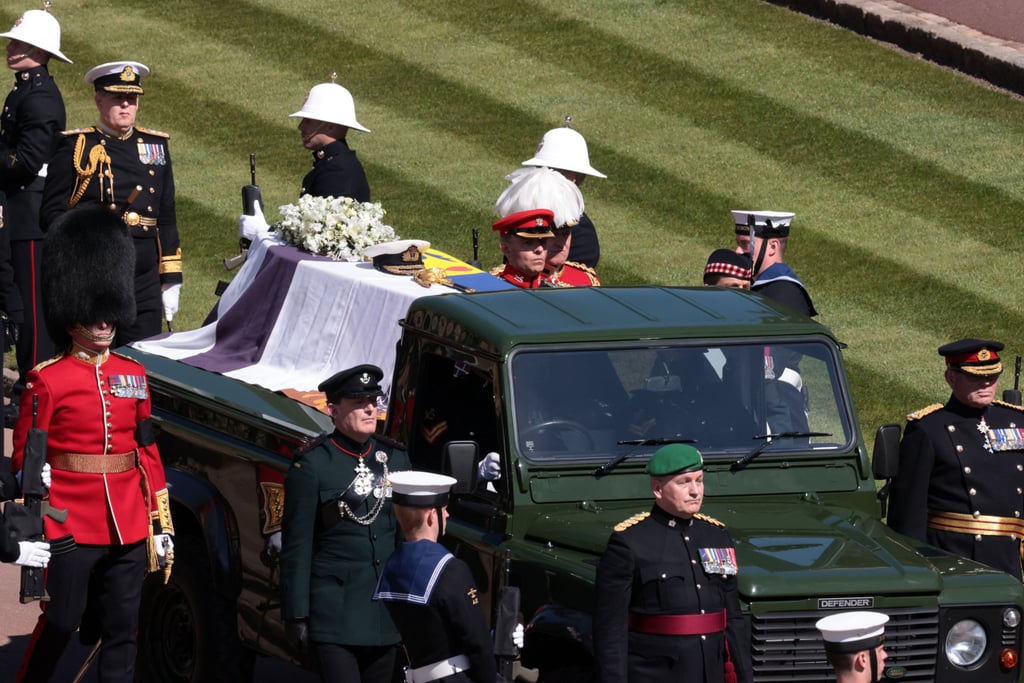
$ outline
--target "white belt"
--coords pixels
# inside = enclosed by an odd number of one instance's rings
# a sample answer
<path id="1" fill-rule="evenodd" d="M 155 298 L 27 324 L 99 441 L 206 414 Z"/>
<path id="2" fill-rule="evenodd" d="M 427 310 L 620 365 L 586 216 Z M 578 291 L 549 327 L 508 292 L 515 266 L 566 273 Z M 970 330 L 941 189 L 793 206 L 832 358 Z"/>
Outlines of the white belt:
<path id="1" fill-rule="evenodd" d="M 470 666 L 469 658 L 464 655 L 459 655 L 414 669 L 406 669 L 405 674 L 406 683 L 427 683 L 468 670 Z"/>

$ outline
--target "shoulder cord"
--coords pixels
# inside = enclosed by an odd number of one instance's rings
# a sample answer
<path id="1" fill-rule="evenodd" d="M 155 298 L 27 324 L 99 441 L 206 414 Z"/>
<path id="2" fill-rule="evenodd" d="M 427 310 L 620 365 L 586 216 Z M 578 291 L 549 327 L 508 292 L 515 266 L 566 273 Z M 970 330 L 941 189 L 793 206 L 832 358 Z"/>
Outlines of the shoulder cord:
<path id="1" fill-rule="evenodd" d="M 69 208 L 74 208 L 83 196 L 93 176 L 98 174 L 100 179 L 100 199 L 103 199 L 103 187 L 104 177 L 108 178 L 110 194 L 113 198 L 113 175 L 111 171 L 111 158 L 102 145 L 97 144 L 90 150 L 87 164 L 83 169 L 81 162 L 85 145 L 85 134 L 79 134 L 75 146 L 73 159 L 74 169 L 77 177 L 73 194 L 69 202 Z"/>

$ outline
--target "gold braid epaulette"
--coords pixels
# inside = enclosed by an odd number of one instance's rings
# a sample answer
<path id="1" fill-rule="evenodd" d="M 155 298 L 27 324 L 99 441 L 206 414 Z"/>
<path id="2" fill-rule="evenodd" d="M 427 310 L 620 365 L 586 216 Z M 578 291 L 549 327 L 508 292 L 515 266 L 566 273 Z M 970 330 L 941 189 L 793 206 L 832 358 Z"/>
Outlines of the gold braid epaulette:
<path id="1" fill-rule="evenodd" d="M 147 134 L 168 139 L 170 137 L 168 133 L 138 126 L 135 126 L 135 130 L 141 133 Z"/>
<path id="2" fill-rule="evenodd" d="M 916 411 L 907 415 L 907 421 L 911 421 L 918 420 L 944 407 L 942 403 L 936 403 Z"/>
<path id="3" fill-rule="evenodd" d="M 565 264 L 566 265 L 572 266 L 592 276 L 596 276 L 596 271 L 591 267 L 583 263 L 579 262 L 574 262 L 566 261 Z"/>
<path id="4" fill-rule="evenodd" d="M 1010 409 L 1019 411 L 1024 412 L 1024 406 L 1022 406 L 997 399 L 993 400 L 993 404 L 1001 406 Z"/>
<path id="5" fill-rule="evenodd" d="M 85 145 L 86 137 L 84 133 L 80 133 L 75 144 L 73 159 L 73 167 L 77 177 L 72 195 L 69 201 L 69 208 L 74 208 L 83 196 L 93 176 L 98 174 L 102 185 L 105 165 L 112 191 L 113 176 L 111 170 L 111 159 L 103 145 L 98 144 L 93 146 L 89 153 L 88 162 L 86 166 L 82 168 L 81 163 Z M 101 201 L 102 199 L 102 186 L 101 188 Z"/>
<path id="6" fill-rule="evenodd" d="M 645 519 L 650 515 L 650 511 L 635 514 L 632 516 L 614 526 L 615 531 L 619 532 L 623 531 Z"/>
<path id="7" fill-rule="evenodd" d="M 726 525 L 722 522 L 714 518 L 709 516 L 702 513 L 694 513 L 694 518 L 698 519 L 713 525 L 724 528 Z"/>

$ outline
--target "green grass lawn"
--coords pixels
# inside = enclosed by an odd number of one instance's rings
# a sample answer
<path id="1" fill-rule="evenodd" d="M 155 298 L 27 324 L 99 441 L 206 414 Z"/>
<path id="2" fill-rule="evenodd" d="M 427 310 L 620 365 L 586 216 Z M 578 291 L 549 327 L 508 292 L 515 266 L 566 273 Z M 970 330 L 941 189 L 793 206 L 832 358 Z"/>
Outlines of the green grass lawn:
<path id="1" fill-rule="evenodd" d="M 599 273 L 606 284 L 698 284 L 707 253 L 732 241 L 731 208 L 796 211 L 789 261 L 808 285 L 823 321 L 848 345 L 845 355 L 864 432 L 947 395 L 936 347 L 961 335 L 1002 339 L 1010 356 L 1023 352 L 1021 238 L 1024 111 L 1021 100 L 845 31 L 757 0 L 509 0 L 333 2 L 150 0 L 130 4 L 111 0 L 58 0 L 52 9 L 64 28 L 63 50 L 76 64 L 54 64 L 72 128 L 95 122 L 92 93 L 81 77 L 93 64 L 131 58 L 151 66 L 139 123 L 171 133 L 186 279 L 178 330 L 199 325 L 212 305 L 222 258 L 236 252 L 240 186 L 248 183 L 248 154 L 255 151 L 268 217 L 273 221 L 278 206 L 295 200 L 310 160 L 288 114 L 298 110 L 309 88 L 335 71 L 354 96 L 360 121 L 374 132 L 349 135 L 367 170 L 374 196 L 401 237 L 427 239 L 443 250 L 469 259 L 471 228 L 480 228 L 483 263 L 498 263 L 490 209 L 505 183 L 502 177 L 532 155 L 539 137 L 569 113 L 590 144 L 591 162 L 609 178 L 588 180 L 583 191 L 603 244 Z M 0 24 L 9 25 L 26 6 L 0 10 Z"/>

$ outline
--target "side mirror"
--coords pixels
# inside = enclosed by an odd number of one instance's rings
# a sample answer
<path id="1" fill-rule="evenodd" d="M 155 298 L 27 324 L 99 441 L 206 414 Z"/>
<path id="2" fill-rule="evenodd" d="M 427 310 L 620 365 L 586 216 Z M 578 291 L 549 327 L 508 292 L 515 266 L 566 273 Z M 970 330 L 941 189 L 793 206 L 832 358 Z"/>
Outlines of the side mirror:
<path id="1" fill-rule="evenodd" d="M 879 427 L 876 433 L 872 457 L 872 470 L 875 480 L 887 480 L 895 477 L 898 471 L 899 459 L 899 447 L 901 428 L 899 424 L 884 424 Z"/>
<path id="2" fill-rule="evenodd" d="M 442 464 L 443 473 L 453 477 L 458 481 L 452 488 L 452 494 L 470 493 L 476 489 L 477 466 L 479 459 L 479 445 L 474 441 L 451 441 L 444 445 Z"/>

